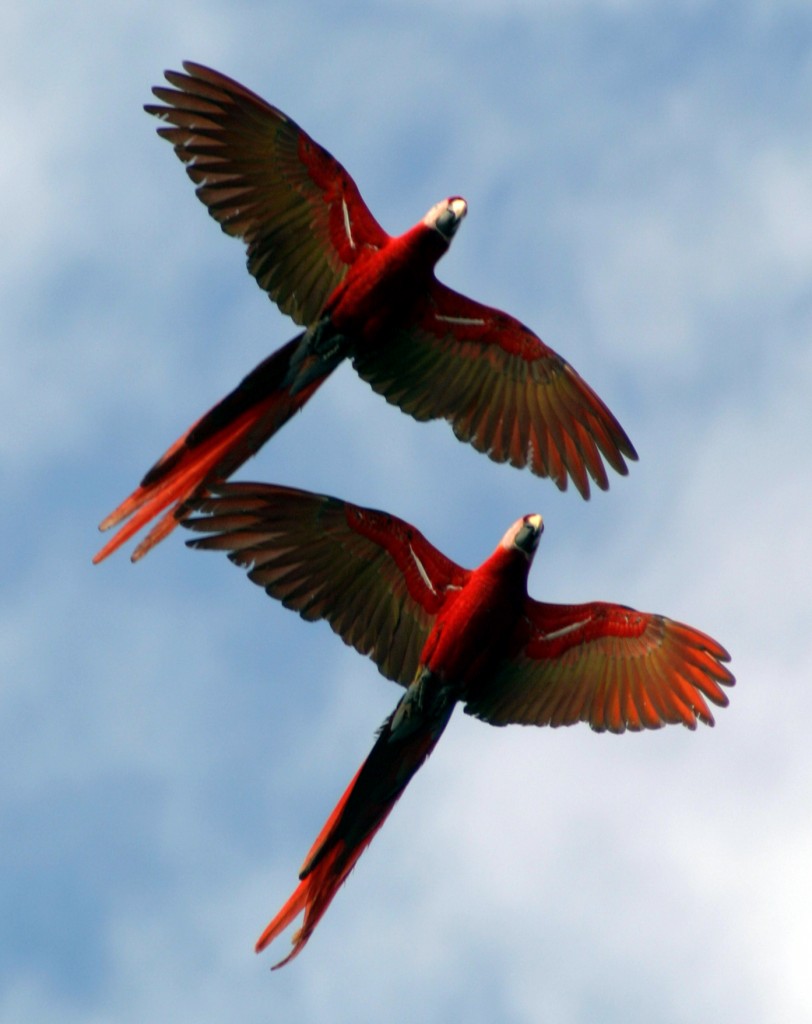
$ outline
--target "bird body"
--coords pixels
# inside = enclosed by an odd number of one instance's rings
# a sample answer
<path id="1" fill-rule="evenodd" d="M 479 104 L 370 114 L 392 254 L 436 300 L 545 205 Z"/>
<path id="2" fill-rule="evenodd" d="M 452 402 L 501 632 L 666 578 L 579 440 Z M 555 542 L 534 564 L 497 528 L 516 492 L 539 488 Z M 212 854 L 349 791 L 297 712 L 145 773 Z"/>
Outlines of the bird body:
<path id="1" fill-rule="evenodd" d="M 413 526 L 388 514 L 293 488 L 247 483 L 218 485 L 210 496 L 198 496 L 184 506 L 184 526 L 206 535 L 187 542 L 194 547 L 227 552 L 232 561 L 248 570 L 249 578 L 307 620 L 325 619 L 346 642 L 373 659 L 383 674 L 407 687 L 393 712 L 383 723 L 371 752 L 340 799 L 305 860 L 296 890 L 258 939 L 258 952 L 279 935 L 301 912 L 305 914 L 290 954 L 278 966 L 288 962 L 302 949 L 344 880 L 444 731 L 457 702 L 468 713 L 494 725 L 515 723 L 557 726 L 588 722 L 594 730 L 620 732 L 680 723 L 694 729 L 698 721 L 714 724 L 707 701 L 724 707 L 728 702 L 722 687 L 733 684 L 726 650 L 703 632 L 664 617 L 605 602 L 567 605 L 544 604 L 527 596 L 527 577 L 543 528 L 540 514 L 525 515 L 510 527 L 492 554 L 475 570 L 464 569 L 439 552 Z"/>
<path id="2" fill-rule="evenodd" d="M 465 201 L 458 197 L 451 197 L 432 208 L 421 221 L 400 237 L 388 237 L 380 249 L 369 249 L 357 258 L 352 270 L 336 288 L 328 299 L 323 311 L 336 331 L 352 338 L 360 350 L 366 345 L 385 344 L 389 332 L 396 331 L 399 323 L 421 320 L 434 278 L 434 267 L 447 250 L 451 240 L 467 209 Z"/>
<path id="3" fill-rule="evenodd" d="M 184 72 L 165 72 L 170 86 L 152 90 L 161 102 L 145 108 L 163 121 L 158 133 L 172 143 L 203 203 L 227 233 L 246 242 L 248 270 L 278 307 L 306 330 L 269 357 L 170 447 L 146 474 L 138 488 L 101 522 L 100 529 L 120 528 L 93 560 L 100 562 L 163 512 L 163 516 L 134 550 L 136 561 L 175 528 L 182 501 L 231 475 L 300 409 L 342 360 L 349 357 L 360 376 L 389 401 L 419 420 L 446 419 L 458 437 L 495 459 L 551 478 L 563 490 L 571 479 L 584 498 L 590 495 L 590 479 L 603 489 L 609 486 L 604 461 L 623 475 L 636 451 L 614 416 L 573 368 L 516 318 L 456 293 L 437 280 L 433 271 L 467 212 L 466 200 L 454 195 L 435 204 L 417 224 L 400 236 L 389 236 L 373 217 L 345 169 L 292 120 L 241 85 L 215 71 L 187 61 Z"/>
<path id="4" fill-rule="evenodd" d="M 300 886 L 256 942 L 260 952 L 300 913 L 304 909 L 304 923 L 294 937 L 294 950 L 276 966 L 283 966 L 302 949 L 339 888 L 445 730 L 457 701 L 462 700 L 470 685 L 486 680 L 504 655 L 527 597 L 526 584 L 529 568 L 541 530 L 541 517 L 536 515 L 521 520 L 510 529 L 489 559 L 468 575 L 460 589 L 450 589 L 421 651 L 417 673 L 390 716 L 384 721 L 371 752 L 349 786 L 306 859 L 300 873 Z M 525 538 L 523 548 L 514 543 L 519 532 Z"/>

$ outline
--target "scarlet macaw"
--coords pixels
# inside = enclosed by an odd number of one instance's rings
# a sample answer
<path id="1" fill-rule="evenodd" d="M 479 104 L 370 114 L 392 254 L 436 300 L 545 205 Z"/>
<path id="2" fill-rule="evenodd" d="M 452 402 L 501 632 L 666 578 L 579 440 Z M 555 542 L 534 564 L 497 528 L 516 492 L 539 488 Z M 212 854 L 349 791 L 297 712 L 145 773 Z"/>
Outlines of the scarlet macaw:
<path id="1" fill-rule="evenodd" d="M 248 570 L 249 578 L 307 620 L 325 619 L 343 640 L 374 660 L 382 674 L 407 688 L 394 711 L 383 723 L 371 752 L 334 809 L 305 860 L 297 888 L 257 941 L 260 952 L 303 911 L 303 925 L 293 936 L 293 949 L 277 968 L 300 952 L 346 877 L 444 731 L 456 703 L 463 702 L 465 712 L 497 726 L 512 723 L 558 726 L 586 722 L 597 731 L 653 730 L 669 723 L 714 725 L 707 700 L 723 708 L 729 702 L 721 687 L 733 685 L 726 649 L 702 632 L 670 619 L 603 602 L 561 606 L 535 601 L 527 595 L 527 575 L 542 532 L 541 515 L 525 515 L 510 527 L 491 556 L 473 571 L 460 567 L 437 550 L 413 526 L 393 516 L 328 497 L 281 486 L 239 483 L 221 485 L 187 503 L 185 526 L 208 535 L 188 541 L 192 547 L 227 551 L 232 561 Z"/>
<path id="2" fill-rule="evenodd" d="M 492 457 L 552 478 L 563 491 L 570 477 L 584 498 L 589 497 L 589 476 L 602 489 L 609 487 L 603 457 L 620 475 L 628 473 L 624 458 L 637 459 L 635 449 L 612 414 L 572 367 L 513 317 L 453 292 L 434 278 L 434 266 L 447 249 L 468 207 L 460 196 L 441 200 L 407 233 L 392 238 L 378 225 L 346 170 L 287 116 L 225 75 L 188 61 L 184 73 L 165 72 L 171 86 L 153 88 L 161 104 L 144 107 L 167 124 L 157 131 L 174 145 L 200 198 L 225 232 L 246 242 L 248 269 L 278 307 L 306 329 L 256 367 L 237 387 L 179 438 L 145 475 L 139 487 L 100 524 L 100 529 L 121 528 L 93 559 L 100 562 L 164 510 L 169 510 L 134 550 L 135 561 L 174 529 L 180 504 L 197 490 L 228 477 L 299 409 L 346 356 L 375 390 L 418 420 L 446 418 L 457 436 Z"/>

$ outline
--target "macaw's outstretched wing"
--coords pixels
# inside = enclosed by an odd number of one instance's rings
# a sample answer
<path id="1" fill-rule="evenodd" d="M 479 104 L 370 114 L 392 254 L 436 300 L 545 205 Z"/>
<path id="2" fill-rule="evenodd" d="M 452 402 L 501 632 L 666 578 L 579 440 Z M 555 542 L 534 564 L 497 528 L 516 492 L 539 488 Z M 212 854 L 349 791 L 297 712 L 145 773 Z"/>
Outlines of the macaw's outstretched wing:
<path id="1" fill-rule="evenodd" d="M 359 375 L 391 402 L 419 420 L 447 419 L 458 437 L 497 461 L 528 468 L 541 477 L 550 477 L 563 491 L 570 477 L 584 499 L 590 494 L 589 476 L 604 491 L 609 485 L 603 459 L 622 475 L 628 472 L 624 457 L 635 461 L 636 451 L 612 413 L 570 365 L 517 320 L 504 313 L 468 299 L 435 281 L 419 321 L 403 328 L 383 345 L 359 349 L 352 360 Z"/>
<path id="2" fill-rule="evenodd" d="M 212 486 L 210 495 L 193 498 L 186 506 L 183 525 L 209 535 L 189 541 L 190 547 L 226 551 L 233 562 L 249 570 L 249 578 L 307 620 L 326 619 L 337 634 L 362 654 L 370 656 L 385 676 L 407 687 L 413 680 L 421 651 L 449 588 L 461 587 L 470 574 L 435 549 L 414 527 L 389 514 L 352 505 L 339 499 L 275 485 L 234 483 Z"/>
<path id="3" fill-rule="evenodd" d="M 677 722 L 694 729 L 698 719 L 709 726 L 715 723 L 706 701 L 724 708 L 729 701 L 721 687 L 733 685 L 735 679 L 724 665 L 730 656 L 714 639 L 691 627 L 658 615 L 644 614 L 622 606 L 603 603 L 561 606 L 527 600 L 526 615 L 518 628 L 513 653 L 493 678 L 468 700 L 465 711 L 497 726 L 512 723 L 558 726 L 586 722 L 598 732 L 652 729 Z"/>
<path id="4" fill-rule="evenodd" d="M 168 124 L 157 131 L 171 142 L 197 188 L 196 193 L 225 232 L 246 241 L 249 271 L 282 311 L 301 324 L 310 325 L 317 320 L 329 295 L 344 277 L 350 265 L 366 248 L 379 248 L 388 238 L 367 207 L 346 169 L 287 116 L 232 79 L 196 63 L 184 62 L 185 74 L 171 70 L 164 73 L 172 88 L 158 86 L 152 90 L 161 103 L 146 105 L 146 110 Z"/>

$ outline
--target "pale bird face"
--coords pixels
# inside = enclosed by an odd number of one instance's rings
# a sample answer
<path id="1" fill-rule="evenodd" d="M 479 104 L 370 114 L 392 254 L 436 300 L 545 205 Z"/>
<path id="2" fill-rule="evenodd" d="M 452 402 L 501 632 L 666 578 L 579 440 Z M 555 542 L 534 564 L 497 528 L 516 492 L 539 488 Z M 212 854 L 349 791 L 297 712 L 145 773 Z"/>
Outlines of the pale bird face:
<path id="1" fill-rule="evenodd" d="M 452 197 L 443 200 L 434 205 L 423 218 L 423 224 L 436 230 L 449 244 L 467 211 L 467 202 L 460 197 Z"/>
<path id="2" fill-rule="evenodd" d="M 535 513 L 523 517 L 515 522 L 506 533 L 501 542 L 501 546 L 507 550 L 518 549 L 529 561 L 533 556 L 538 546 L 543 530 L 543 521 L 540 514 Z"/>

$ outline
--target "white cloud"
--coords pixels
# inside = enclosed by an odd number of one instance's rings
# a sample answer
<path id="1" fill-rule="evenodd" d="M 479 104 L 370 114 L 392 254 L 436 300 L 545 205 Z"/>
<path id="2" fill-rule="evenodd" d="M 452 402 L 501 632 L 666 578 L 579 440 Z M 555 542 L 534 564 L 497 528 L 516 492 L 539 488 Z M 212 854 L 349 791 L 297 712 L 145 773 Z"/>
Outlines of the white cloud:
<path id="1" fill-rule="evenodd" d="M 5 844 L 0 892 L 0 1019 L 78 1021 L 272 1017 L 354 1021 L 420 1005 L 422 1020 L 652 1020 L 678 1024 L 704 1016 L 795 1024 L 810 1016 L 805 970 L 812 950 L 804 869 L 812 854 L 805 818 L 812 768 L 803 726 L 808 676 L 810 364 L 808 118 L 809 63 L 791 44 L 809 28 L 806 8 L 774 4 L 754 47 L 754 9 L 742 3 L 735 33 L 716 5 L 696 5 L 650 60 L 640 41 L 657 19 L 649 4 L 624 4 L 608 49 L 594 41 L 594 6 L 523 9 L 516 31 L 474 8 L 462 20 L 445 5 L 341 9 L 211 3 L 165 10 L 150 2 L 103 13 L 82 3 L 57 22 L 43 4 L 5 11 L 3 216 L 11 241 L 1 253 L 6 558 L 0 592 L 0 744 L 8 763 L 0 795 Z M 175 159 L 140 110 L 162 69 L 187 57 L 210 61 L 286 108 L 356 174 L 375 213 L 392 230 L 409 226 L 439 194 L 461 190 L 472 213 L 438 273 L 452 285 L 518 314 L 565 354 L 617 410 L 641 452 L 641 462 L 588 505 L 460 446 L 442 425 L 415 425 L 343 369 L 242 475 L 291 482 L 388 509 L 412 520 L 447 553 L 471 566 L 486 556 L 515 515 L 538 508 L 548 524 L 530 592 L 551 600 L 615 599 L 688 620 L 728 645 L 738 681 L 715 729 L 613 739 L 580 731 L 492 730 L 459 714 L 294 965 L 269 976 L 276 949 L 255 959 L 252 941 L 295 884 L 300 860 L 398 694 L 326 628 L 306 625 L 270 602 L 222 558 L 188 553 L 175 536 L 135 569 L 122 558 L 92 570 L 96 524 L 186 423 L 292 331 L 246 276 L 240 248 L 208 221 Z"/>

